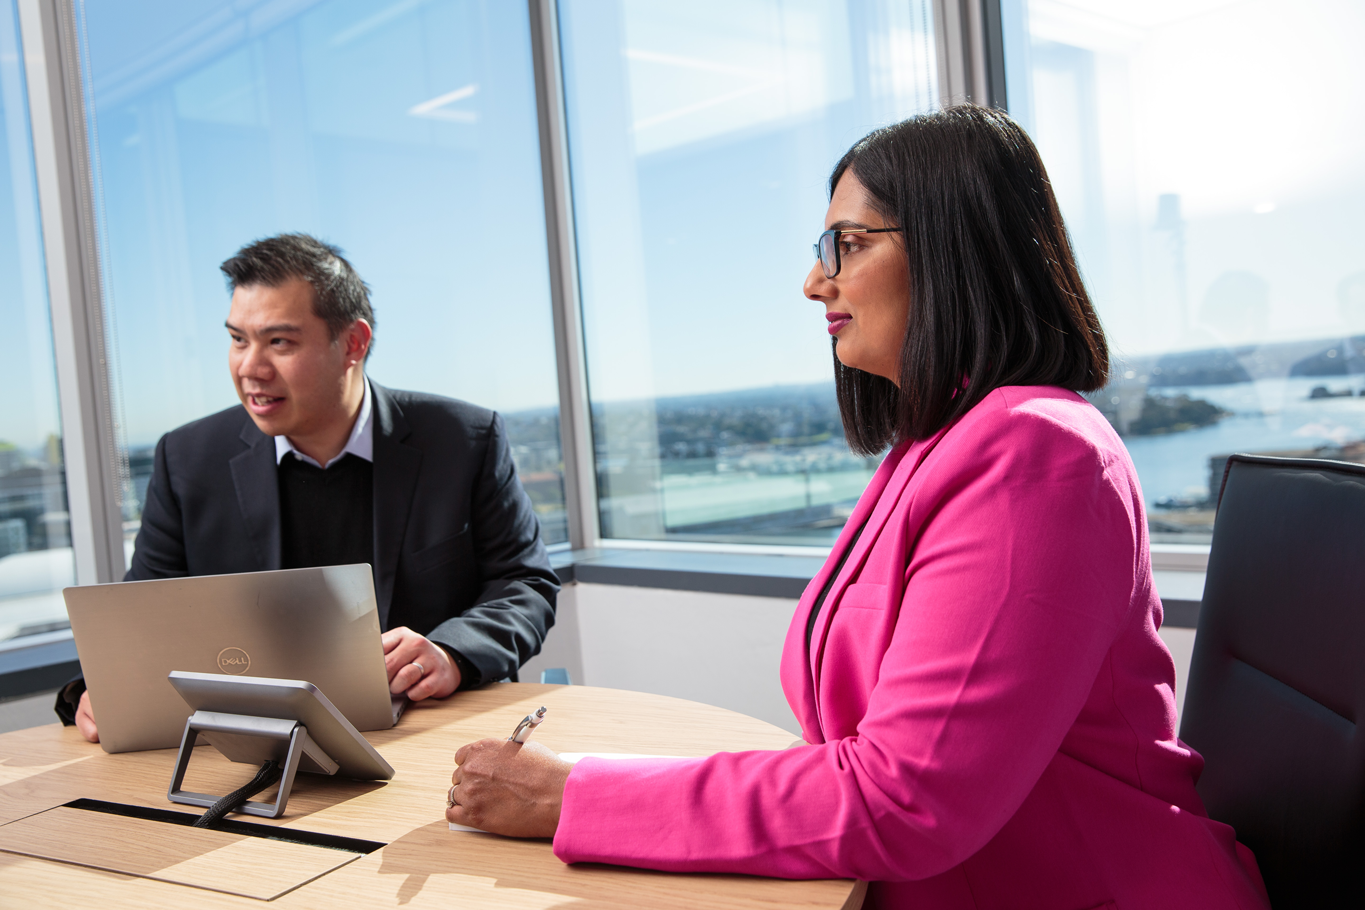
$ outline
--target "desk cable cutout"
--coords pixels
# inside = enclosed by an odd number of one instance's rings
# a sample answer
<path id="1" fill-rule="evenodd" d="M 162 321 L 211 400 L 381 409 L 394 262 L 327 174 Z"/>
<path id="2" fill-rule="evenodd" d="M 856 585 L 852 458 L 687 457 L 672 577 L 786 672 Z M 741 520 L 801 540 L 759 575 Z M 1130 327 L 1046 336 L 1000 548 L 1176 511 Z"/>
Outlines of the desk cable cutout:
<path id="1" fill-rule="evenodd" d="M 238 808 L 253 796 L 280 780 L 282 773 L 282 766 L 274 760 L 266 760 L 253 779 L 238 789 L 222 797 L 194 822 L 193 827 L 210 828 L 230 812 Z"/>

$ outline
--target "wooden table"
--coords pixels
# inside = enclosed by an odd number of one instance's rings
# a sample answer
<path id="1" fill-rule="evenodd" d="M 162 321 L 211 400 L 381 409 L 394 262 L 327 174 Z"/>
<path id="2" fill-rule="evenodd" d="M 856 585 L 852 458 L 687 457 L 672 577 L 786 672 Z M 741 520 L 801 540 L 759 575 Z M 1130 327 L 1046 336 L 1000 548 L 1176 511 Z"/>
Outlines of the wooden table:
<path id="1" fill-rule="evenodd" d="M 719 708 L 657 695 L 579 686 L 501 684 L 410 708 L 395 729 L 366 735 L 397 772 L 388 783 L 343 781 L 299 774 L 283 819 L 249 821 L 383 842 L 387 845 L 269 902 L 284 907 L 522 908 L 613 907 L 857 908 L 865 886 L 848 880 L 790 881 L 734 875 L 672 874 L 593 864 L 565 865 L 553 856 L 550 841 L 527 841 L 449 831 L 443 813 L 456 747 L 488 736 L 505 737 L 522 717 L 542 704 L 549 706 L 548 721 L 536 730 L 536 739 L 558 752 L 620 752 L 689 756 L 748 749 L 779 749 L 791 744 L 791 734 L 764 722 Z M 75 729 L 51 725 L 0 735 L 0 827 L 81 797 L 163 809 L 199 811 L 167 802 L 166 796 L 175 750 L 110 755 L 82 740 Z M 261 900 L 0 851 L 0 907 L 165 908 L 262 906 Z M 196 748 L 186 788 L 213 793 L 226 793 L 250 778 L 253 769 L 226 761 L 209 746 Z M 165 825 L 200 864 L 212 862 L 213 845 L 196 850 L 194 838 L 201 830 Z M 254 845 L 280 843 L 251 837 Z"/>

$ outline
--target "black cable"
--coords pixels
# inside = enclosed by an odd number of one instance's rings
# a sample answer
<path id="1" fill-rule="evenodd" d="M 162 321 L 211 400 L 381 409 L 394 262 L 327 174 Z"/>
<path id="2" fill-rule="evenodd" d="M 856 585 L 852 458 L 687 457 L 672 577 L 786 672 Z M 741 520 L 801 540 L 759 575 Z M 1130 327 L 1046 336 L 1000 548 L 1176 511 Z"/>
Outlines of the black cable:
<path id="1" fill-rule="evenodd" d="M 221 798 L 193 823 L 194 827 L 206 828 L 212 826 L 230 812 L 238 808 L 250 798 L 279 780 L 282 775 L 282 768 L 275 760 L 267 760 L 251 781 L 229 794 Z"/>

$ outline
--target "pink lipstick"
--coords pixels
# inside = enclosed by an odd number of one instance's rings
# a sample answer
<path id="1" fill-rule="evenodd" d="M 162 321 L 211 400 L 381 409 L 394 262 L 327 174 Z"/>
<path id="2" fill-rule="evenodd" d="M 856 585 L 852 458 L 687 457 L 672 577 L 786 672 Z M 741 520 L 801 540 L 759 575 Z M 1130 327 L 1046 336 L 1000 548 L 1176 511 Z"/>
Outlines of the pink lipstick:
<path id="1" fill-rule="evenodd" d="M 850 314 L 839 312 L 827 312 L 826 317 L 828 321 L 828 331 L 830 335 L 837 335 L 837 333 L 853 320 Z"/>

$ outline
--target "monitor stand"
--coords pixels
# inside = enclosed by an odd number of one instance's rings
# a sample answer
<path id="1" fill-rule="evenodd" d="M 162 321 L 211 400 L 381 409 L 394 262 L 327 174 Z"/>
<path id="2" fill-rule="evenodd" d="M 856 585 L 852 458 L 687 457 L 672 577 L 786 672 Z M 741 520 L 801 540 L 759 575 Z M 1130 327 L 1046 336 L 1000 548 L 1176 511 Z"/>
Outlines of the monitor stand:
<path id="1" fill-rule="evenodd" d="M 200 734 L 229 760 L 259 766 L 272 759 L 283 768 L 276 799 L 273 804 L 248 800 L 234 811 L 269 818 L 278 818 L 284 814 L 295 777 L 299 770 L 330 775 L 336 774 L 340 767 L 310 737 L 306 728 L 300 721 L 197 710 L 187 721 L 168 794 L 171 802 L 211 808 L 221 797 L 181 789 L 196 740 Z"/>

